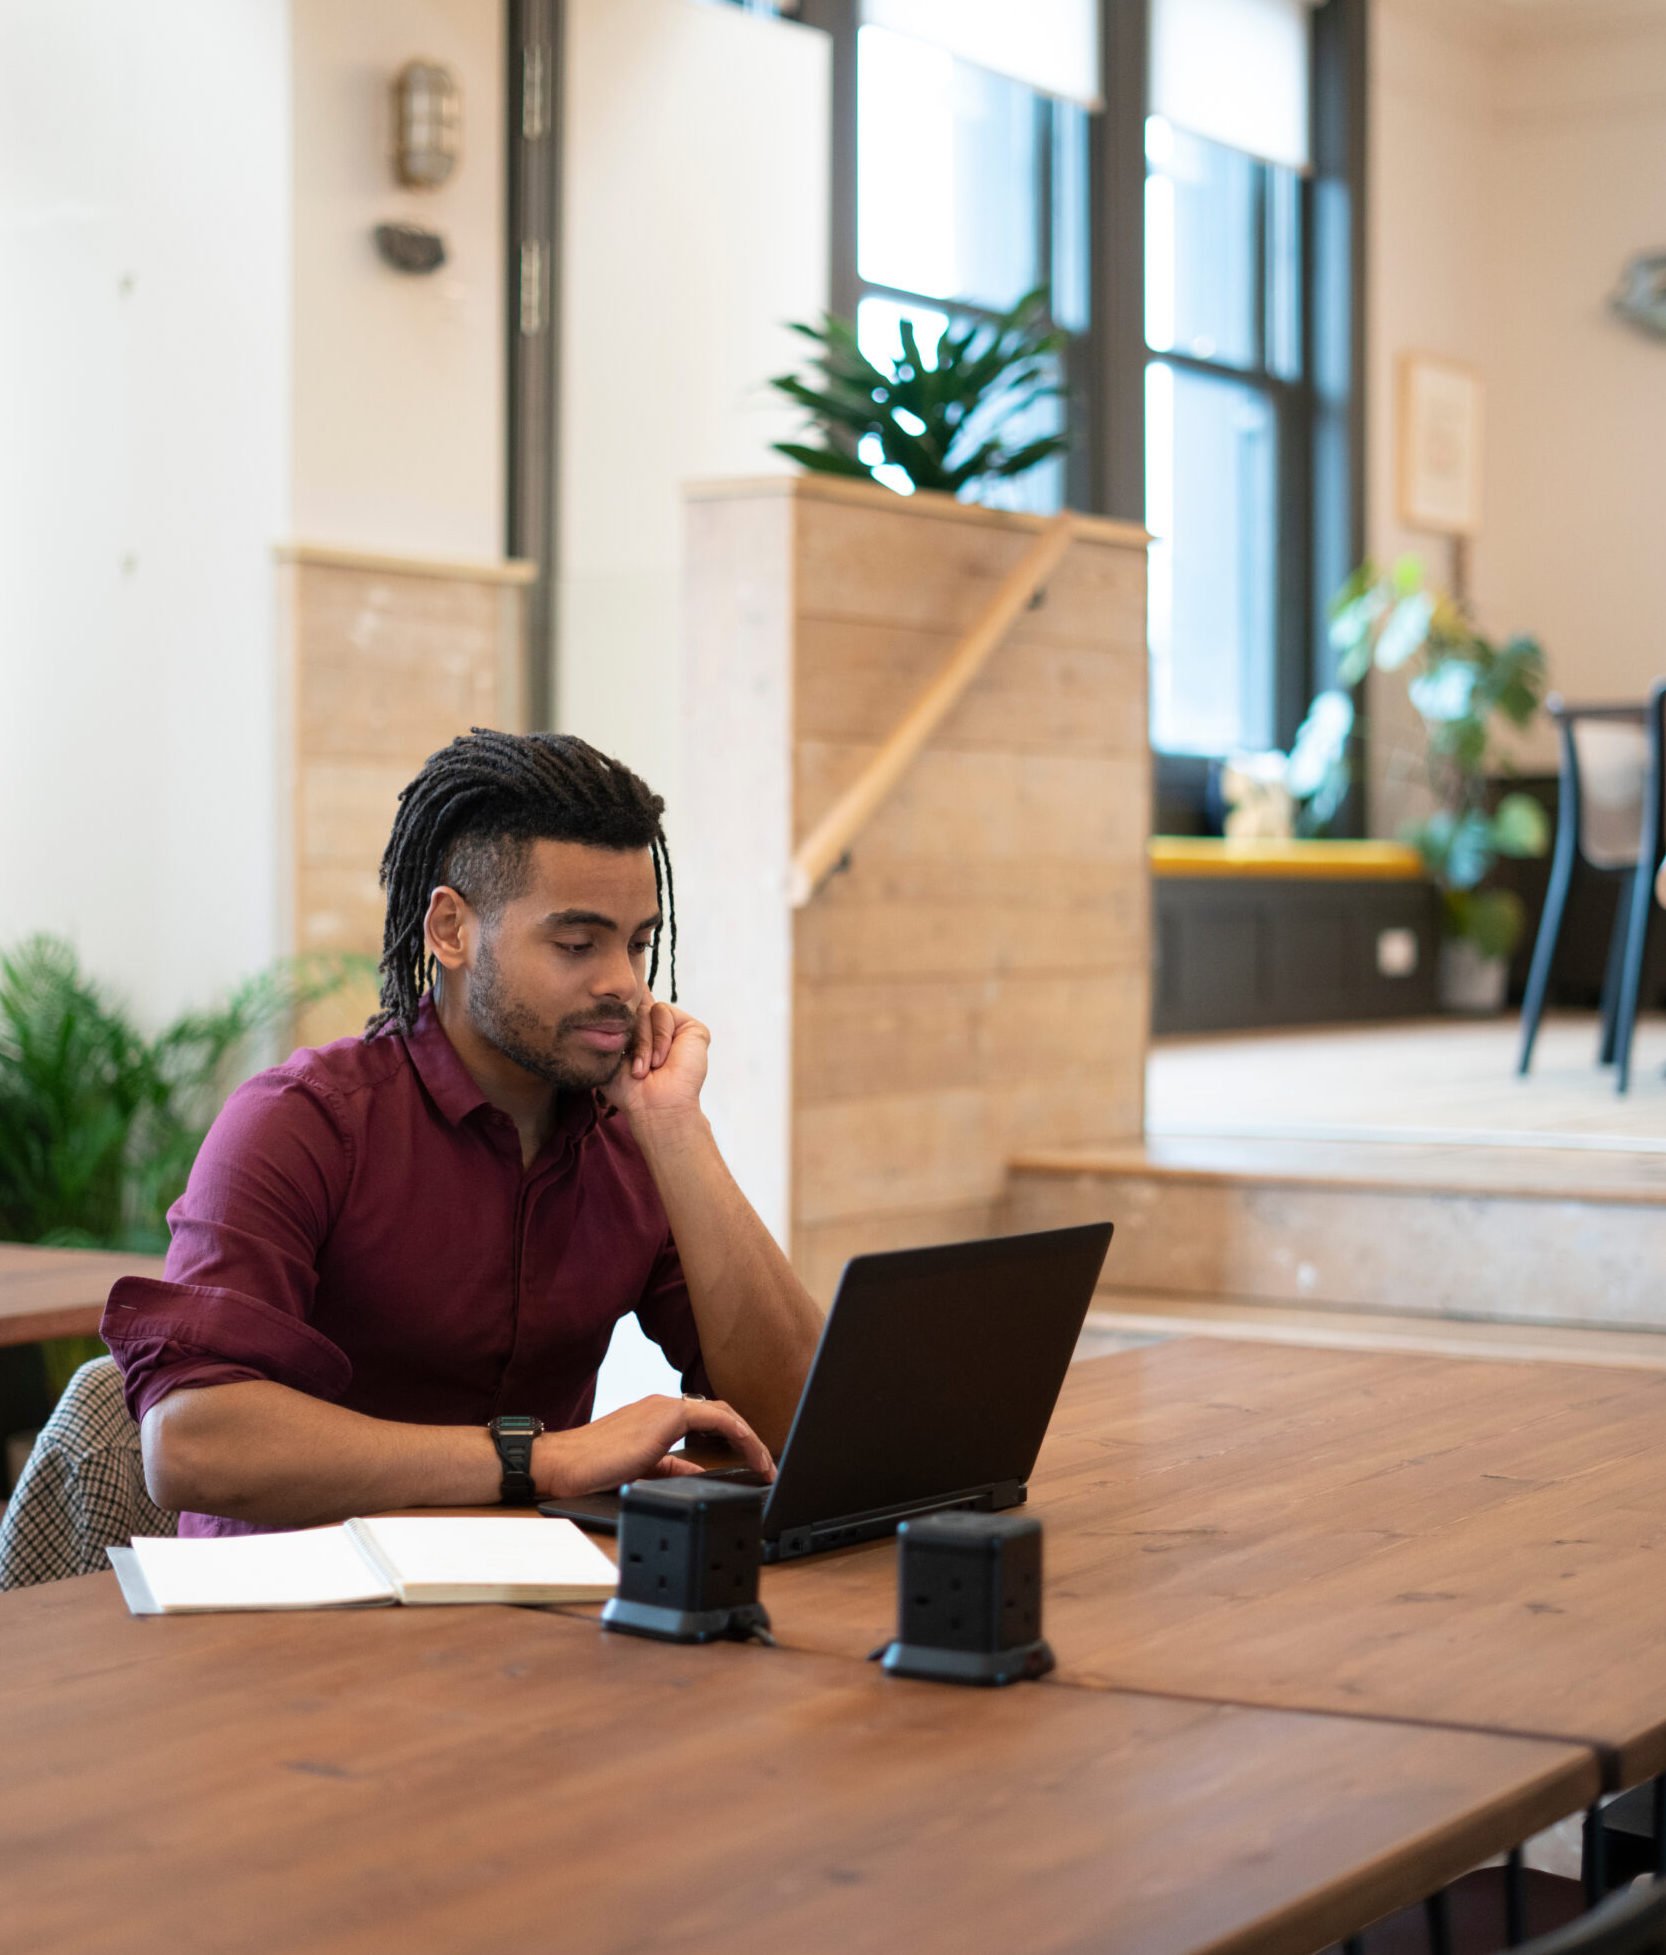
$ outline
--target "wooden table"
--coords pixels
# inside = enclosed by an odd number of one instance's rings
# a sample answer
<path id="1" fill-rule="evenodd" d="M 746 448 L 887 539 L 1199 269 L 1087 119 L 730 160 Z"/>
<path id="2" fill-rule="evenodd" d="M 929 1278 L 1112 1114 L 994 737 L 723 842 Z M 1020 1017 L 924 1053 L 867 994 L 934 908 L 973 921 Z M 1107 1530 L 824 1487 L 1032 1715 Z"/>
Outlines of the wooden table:
<path id="1" fill-rule="evenodd" d="M 124 1253 L 0 1243 L 0 1346 L 23 1344 L 59 1337 L 96 1335 L 106 1299 L 114 1281 L 125 1275 L 161 1277 L 164 1259 Z"/>
<path id="2" fill-rule="evenodd" d="M 573 1615 L 473 1607 L 133 1620 L 107 1575 L 0 1595 L 1 1862 L 8 1944 L 74 1955 L 152 1955 L 156 1949 L 356 1955 L 403 1948 L 470 1955 L 499 1941 L 581 1955 L 854 1955 L 994 1949 L 1070 1955 L 1306 1955 L 1591 1799 L 1598 1775 L 1590 1752 L 1551 1743 L 1074 1688 L 1054 1683 L 984 1693 L 891 1679 L 871 1665 L 755 1646 L 680 1648 L 609 1635 Z"/>
<path id="3" fill-rule="evenodd" d="M 1215 1700 L 1544 1735 L 1595 1746 L 1611 1789 L 1666 1769 L 1666 1374 L 1632 1370 L 1287 1348 L 1202 1339 L 1175 1342 L 1074 1366 L 1031 1485 L 1031 1509 L 1045 1524 L 1045 1630 L 1070 1680 Z M 767 1571 L 762 1591 L 778 1636 L 797 1647 L 856 1656 L 885 1639 L 895 1618 L 895 1548 L 886 1542 Z"/>

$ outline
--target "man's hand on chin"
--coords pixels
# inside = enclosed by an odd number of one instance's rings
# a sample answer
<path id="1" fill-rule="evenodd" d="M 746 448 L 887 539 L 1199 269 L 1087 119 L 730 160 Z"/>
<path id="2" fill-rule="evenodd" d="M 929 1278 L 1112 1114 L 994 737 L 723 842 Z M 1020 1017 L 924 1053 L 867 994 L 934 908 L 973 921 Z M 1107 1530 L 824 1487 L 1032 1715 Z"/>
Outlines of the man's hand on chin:
<path id="1" fill-rule="evenodd" d="M 606 1097 L 634 1121 L 645 1116 L 655 1120 L 698 1115 L 700 1090 L 705 1079 L 710 1035 L 706 1026 L 679 1007 L 645 995 L 637 1013 L 634 1040 L 618 1072 L 602 1089 Z"/>
<path id="2" fill-rule="evenodd" d="M 687 1013 L 643 995 L 629 1056 L 604 1092 L 624 1113 L 662 1199 L 691 1302 L 707 1371 L 718 1398 L 735 1407 L 767 1445 L 780 1446 L 790 1428 L 821 1327 L 821 1313 L 726 1167 L 700 1104 L 710 1035 L 706 1027 Z"/>

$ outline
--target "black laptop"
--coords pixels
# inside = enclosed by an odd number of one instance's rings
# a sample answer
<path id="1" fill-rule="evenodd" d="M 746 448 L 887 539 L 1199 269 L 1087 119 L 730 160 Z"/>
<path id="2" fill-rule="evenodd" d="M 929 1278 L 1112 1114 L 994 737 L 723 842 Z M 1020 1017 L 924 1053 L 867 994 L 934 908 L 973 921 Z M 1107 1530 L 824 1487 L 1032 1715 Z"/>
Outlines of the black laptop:
<path id="1" fill-rule="evenodd" d="M 1113 1234 L 1111 1223 L 1102 1224 L 856 1257 L 843 1272 L 763 1513 L 764 1555 L 768 1562 L 805 1555 L 889 1533 L 905 1518 L 950 1508 L 999 1509 L 1021 1503 Z M 603 1494 L 541 1503 L 541 1510 L 605 1532 L 617 1529 L 618 1495 Z M 717 1469 L 727 1479 L 745 1479 L 742 1471 Z"/>

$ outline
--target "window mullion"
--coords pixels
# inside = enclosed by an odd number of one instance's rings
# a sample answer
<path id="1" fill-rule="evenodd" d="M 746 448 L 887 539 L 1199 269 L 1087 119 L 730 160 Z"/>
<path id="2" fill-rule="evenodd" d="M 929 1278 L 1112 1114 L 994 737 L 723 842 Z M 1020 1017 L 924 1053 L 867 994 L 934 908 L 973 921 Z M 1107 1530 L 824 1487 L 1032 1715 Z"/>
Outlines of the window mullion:
<path id="1" fill-rule="evenodd" d="M 1253 318 L 1256 365 L 1263 373 L 1269 366 L 1267 321 L 1270 287 L 1268 275 L 1269 237 L 1271 233 L 1269 218 L 1269 204 L 1272 193 L 1271 173 L 1266 164 L 1258 162 L 1255 175 L 1256 191 L 1252 200 Z"/>
<path id="2" fill-rule="evenodd" d="M 957 297 L 936 296 L 862 278 L 858 281 L 857 300 L 873 298 L 904 306 L 916 306 L 985 324 L 992 323 L 1001 316 L 998 309 Z"/>
<path id="3" fill-rule="evenodd" d="M 1161 361 L 1197 375 L 1242 383 L 1269 394 L 1286 394 L 1295 390 L 1295 384 L 1261 367 L 1243 367 L 1221 359 L 1200 357 L 1180 349 L 1163 349 L 1147 348 L 1147 361 Z"/>

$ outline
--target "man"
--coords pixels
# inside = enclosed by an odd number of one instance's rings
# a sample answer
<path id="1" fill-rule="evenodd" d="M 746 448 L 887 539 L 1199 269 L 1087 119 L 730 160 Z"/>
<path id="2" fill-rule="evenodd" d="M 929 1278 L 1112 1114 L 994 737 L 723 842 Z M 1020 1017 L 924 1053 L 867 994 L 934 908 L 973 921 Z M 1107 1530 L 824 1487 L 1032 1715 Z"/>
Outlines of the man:
<path id="1" fill-rule="evenodd" d="M 474 731 L 432 756 L 403 795 L 380 873 L 387 895 L 380 1010 L 361 1037 L 302 1052 L 239 1088 L 214 1124 L 171 1219 L 165 1280 L 122 1279 L 102 1323 L 141 1431 L 149 1490 L 190 1535 L 302 1526 L 393 1508 L 556 1497 L 693 1467 L 667 1454 L 687 1433 L 714 1435 L 763 1472 L 786 1435 L 820 1328 L 819 1312 L 725 1168 L 700 1108 L 709 1034 L 695 1018 L 652 996 L 662 932 L 675 956 L 673 895 L 658 798 L 624 767 L 571 736 Z M 682 1373 L 685 1397 L 652 1397 L 591 1421 L 595 1374 L 618 1318 L 633 1311 Z"/>

